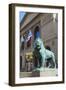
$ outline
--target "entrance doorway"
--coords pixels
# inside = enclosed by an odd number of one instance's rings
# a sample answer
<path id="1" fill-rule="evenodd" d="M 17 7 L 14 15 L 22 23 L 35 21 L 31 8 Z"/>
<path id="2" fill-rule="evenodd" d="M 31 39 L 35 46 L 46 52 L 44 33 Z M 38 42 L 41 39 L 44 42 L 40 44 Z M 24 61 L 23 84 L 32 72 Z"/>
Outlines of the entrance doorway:
<path id="1" fill-rule="evenodd" d="M 39 37 L 41 37 L 40 33 L 40 29 L 39 26 L 36 26 L 34 33 L 34 40 Z"/>

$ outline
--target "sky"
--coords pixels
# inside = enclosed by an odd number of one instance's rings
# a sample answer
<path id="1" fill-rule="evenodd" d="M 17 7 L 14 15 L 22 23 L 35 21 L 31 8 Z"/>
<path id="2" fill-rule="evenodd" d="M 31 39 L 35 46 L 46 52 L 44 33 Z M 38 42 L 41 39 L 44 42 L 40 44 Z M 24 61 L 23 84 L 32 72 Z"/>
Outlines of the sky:
<path id="1" fill-rule="evenodd" d="M 20 13 L 19 11 L 19 19 L 21 23 L 21 19 L 22 21 L 26 13 L 21 11 Z"/>

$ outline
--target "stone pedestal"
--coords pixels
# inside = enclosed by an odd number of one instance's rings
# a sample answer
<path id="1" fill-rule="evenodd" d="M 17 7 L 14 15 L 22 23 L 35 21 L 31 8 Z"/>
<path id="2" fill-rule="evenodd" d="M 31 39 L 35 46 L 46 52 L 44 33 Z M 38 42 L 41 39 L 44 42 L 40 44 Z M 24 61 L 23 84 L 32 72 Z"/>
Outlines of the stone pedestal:
<path id="1" fill-rule="evenodd" d="M 49 76 L 58 76 L 58 70 L 56 69 L 51 69 L 47 68 L 42 72 L 40 72 L 40 77 Z"/>
<path id="2" fill-rule="evenodd" d="M 56 69 L 49 68 L 51 69 L 47 68 L 46 68 L 42 71 L 33 71 L 32 73 L 32 77 L 40 77 L 53 76 L 57 76 L 58 74 L 58 70 Z"/>

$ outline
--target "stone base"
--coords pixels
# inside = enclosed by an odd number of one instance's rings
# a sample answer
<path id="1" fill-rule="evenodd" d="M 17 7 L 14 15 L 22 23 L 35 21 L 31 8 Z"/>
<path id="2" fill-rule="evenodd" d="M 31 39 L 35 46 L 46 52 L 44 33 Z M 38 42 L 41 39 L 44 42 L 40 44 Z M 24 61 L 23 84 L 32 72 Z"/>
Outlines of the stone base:
<path id="1" fill-rule="evenodd" d="M 42 71 L 38 71 L 38 70 L 30 72 L 20 72 L 20 78 L 27 77 L 40 77 L 53 76 L 58 76 L 58 70 L 56 69 L 49 68 L 51 69 L 47 68 L 46 68 Z"/>
<path id="2" fill-rule="evenodd" d="M 47 68 L 42 72 L 40 72 L 40 77 L 49 76 L 58 76 L 58 70 L 56 69 L 51 69 Z"/>
<path id="3" fill-rule="evenodd" d="M 46 68 L 42 71 L 33 71 L 32 73 L 32 77 L 38 77 L 39 75 L 39 77 L 52 76 L 57 76 L 58 75 L 58 71 L 59 70 L 55 69 L 50 68 L 52 69 Z"/>

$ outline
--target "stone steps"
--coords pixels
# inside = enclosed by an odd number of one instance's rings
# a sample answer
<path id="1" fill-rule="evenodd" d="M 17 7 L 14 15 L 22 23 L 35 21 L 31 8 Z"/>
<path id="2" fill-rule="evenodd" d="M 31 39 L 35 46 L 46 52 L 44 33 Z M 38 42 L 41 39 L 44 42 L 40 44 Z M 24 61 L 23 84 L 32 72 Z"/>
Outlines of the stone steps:
<path id="1" fill-rule="evenodd" d="M 57 76 L 58 72 L 58 70 L 56 69 L 49 68 L 51 69 L 47 68 L 46 68 L 42 71 L 38 71 L 28 72 L 20 72 L 20 78 L 27 77 L 40 77 L 53 76 Z"/>

